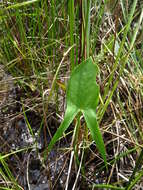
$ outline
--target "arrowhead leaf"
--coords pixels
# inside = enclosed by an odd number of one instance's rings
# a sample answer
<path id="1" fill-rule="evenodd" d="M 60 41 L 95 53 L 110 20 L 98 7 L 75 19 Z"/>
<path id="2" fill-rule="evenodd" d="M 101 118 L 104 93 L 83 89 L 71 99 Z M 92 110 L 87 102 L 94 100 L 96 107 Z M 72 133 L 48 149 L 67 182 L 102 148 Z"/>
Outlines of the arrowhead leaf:
<path id="1" fill-rule="evenodd" d="M 96 118 L 96 108 L 98 104 L 99 98 L 99 87 L 96 82 L 96 75 L 98 71 L 98 68 L 96 64 L 93 64 L 93 62 L 91 58 L 90 58 L 85 61 L 84 61 L 79 65 L 78 65 L 72 73 L 68 83 L 67 90 L 67 108 L 66 110 L 64 119 L 51 141 L 48 147 L 49 152 L 50 151 L 57 140 L 61 137 L 63 133 L 69 126 L 78 112 L 82 112 L 85 118 L 85 120 L 90 131 L 93 139 L 96 143 L 98 149 L 104 160 L 105 164 L 107 164 L 106 157 L 106 153 L 104 143 L 102 137 Z"/>
<path id="2" fill-rule="evenodd" d="M 98 69 L 97 65 L 94 65 L 91 58 L 90 58 L 78 65 L 71 75 L 71 77 L 69 80 L 67 92 L 67 105 L 69 101 L 81 110 L 84 109 L 92 108 L 90 109 L 96 109 L 97 105 L 98 105 L 99 95 L 99 87 L 97 86 L 96 79 L 96 75 L 98 71 Z"/>

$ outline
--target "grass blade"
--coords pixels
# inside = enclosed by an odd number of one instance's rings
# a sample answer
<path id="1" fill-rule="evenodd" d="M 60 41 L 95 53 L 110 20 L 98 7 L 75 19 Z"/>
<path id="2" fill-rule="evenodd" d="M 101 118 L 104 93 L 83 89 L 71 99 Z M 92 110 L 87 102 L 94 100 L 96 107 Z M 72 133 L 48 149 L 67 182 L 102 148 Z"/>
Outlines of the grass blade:
<path id="1" fill-rule="evenodd" d="M 18 8 L 25 6 L 26 6 L 33 3 L 40 1 L 38 0 L 28 0 L 30 1 L 26 1 L 21 3 L 17 3 L 9 6 L 5 8 L 7 10 L 15 8 L 13 9 Z"/>

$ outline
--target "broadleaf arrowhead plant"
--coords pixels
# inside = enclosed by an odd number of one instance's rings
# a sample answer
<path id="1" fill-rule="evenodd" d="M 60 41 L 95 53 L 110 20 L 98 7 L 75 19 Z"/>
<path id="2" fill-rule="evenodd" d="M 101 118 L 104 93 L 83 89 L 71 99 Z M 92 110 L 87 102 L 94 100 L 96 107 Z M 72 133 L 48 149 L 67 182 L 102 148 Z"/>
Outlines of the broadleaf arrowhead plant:
<path id="1" fill-rule="evenodd" d="M 65 113 L 64 119 L 63 121 L 57 130 L 50 143 L 48 147 L 48 151 L 50 151 L 56 142 L 63 134 L 63 133 L 69 126 L 80 111 L 83 115 L 85 119 L 87 126 L 89 129 L 92 137 L 95 142 L 98 149 L 101 155 L 104 160 L 105 164 L 107 164 L 106 157 L 106 153 L 104 144 L 102 136 L 100 131 L 99 128 L 96 117 L 96 108 L 98 104 L 99 98 L 99 87 L 96 82 L 96 75 L 98 71 L 98 66 L 95 64 L 93 64 L 92 58 L 88 58 L 88 59 L 84 61 L 74 69 L 68 82 L 66 98 L 67 100 L 67 107 Z"/>

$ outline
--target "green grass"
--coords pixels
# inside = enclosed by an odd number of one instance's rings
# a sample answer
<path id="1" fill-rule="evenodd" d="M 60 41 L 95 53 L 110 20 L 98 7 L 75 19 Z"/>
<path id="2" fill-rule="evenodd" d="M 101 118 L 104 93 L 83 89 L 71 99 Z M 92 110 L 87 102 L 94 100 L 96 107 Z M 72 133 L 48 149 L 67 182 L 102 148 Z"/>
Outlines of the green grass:
<path id="1" fill-rule="evenodd" d="M 0 63 L 4 68 L 5 72 L 12 76 L 15 84 L 25 93 L 19 99 L 19 104 L 21 104 L 22 111 L 15 114 L 22 114 L 33 137 L 34 135 L 33 129 L 29 122 L 26 114 L 30 109 L 41 115 L 42 121 L 39 129 L 46 127 L 51 135 L 50 127 L 47 122 L 47 117 L 50 111 L 49 104 L 56 104 L 56 113 L 61 119 L 65 112 L 65 93 L 70 73 L 74 71 L 76 66 L 90 57 L 94 60 L 100 71 L 95 82 L 100 86 L 99 101 L 96 109 L 94 106 L 94 113 L 96 113 L 97 121 L 105 143 L 106 155 L 102 143 L 98 143 L 98 137 L 102 135 L 100 131 L 96 140 L 93 126 L 88 127 L 89 119 L 86 128 L 86 123 L 80 120 L 81 116 L 71 115 L 70 124 L 74 118 L 73 124 L 75 127 L 74 133 L 64 131 L 56 139 L 52 145 L 61 137 L 65 137 L 70 133 L 72 137 L 71 150 L 73 149 L 75 154 L 75 172 L 79 169 L 84 184 L 86 178 L 88 162 L 88 155 L 91 155 L 98 162 L 92 175 L 96 176 L 99 171 L 106 173 L 103 159 L 108 161 L 109 169 L 108 173 L 104 176 L 101 184 L 97 184 L 94 180 L 89 186 L 95 189 L 133 189 L 137 185 L 142 184 L 142 169 L 138 171 L 138 165 L 142 166 L 141 158 L 143 145 L 142 113 L 143 91 L 143 63 L 142 59 L 143 53 L 143 2 L 135 0 L 131 1 L 117 0 L 114 4 L 112 0 L 103 1 L 91 0 L 76 1 L 70 0 L 66 1 L 50 0 L 52 1 L 40 0 L 19 1 L 15 0 L 8 3 L 0 2 Z M 9 167 L 7 157 L 8 152 L 3 152 L 0 161 L 5 171 L 1 170 L 0 174 L 4 180 L 3 189 L 9 189 L 13 187 L 17 190 L 21 188 Z M 99 151 L 89 149 L 90 145 L 94 146 L 91 135 L 96 142 Z M 127 168 L 128 174 L 124 173 L 123 166 L 127 167 L 124 159 L 131 163 L 131 168 Z M 78 156 L 78 151 L 82 153 L 82 148 L 84 152 L 84 158 L 81 165 Z M 86 90 L 90 91 L 93 83 L 86 81 Z M 85 107 L 86 116 L 91 117 L 92 113 L 87 111 Z M 77 97 L 82 99 L 82 94 L 79 92 Z M 79 72 L 78 83 L 82 77 Z M 38 96 L 31 95 L 38 92 Z M 89 99 L 93 96 L 88 93 Z M 73 80 L 72 85 L 76 85 Z M 75 189 L 77 184 L 73 184 Z M 103 154 L 101 158 L 99 153 Z M 17 151 L 13 154 L 17 155 Z"/>

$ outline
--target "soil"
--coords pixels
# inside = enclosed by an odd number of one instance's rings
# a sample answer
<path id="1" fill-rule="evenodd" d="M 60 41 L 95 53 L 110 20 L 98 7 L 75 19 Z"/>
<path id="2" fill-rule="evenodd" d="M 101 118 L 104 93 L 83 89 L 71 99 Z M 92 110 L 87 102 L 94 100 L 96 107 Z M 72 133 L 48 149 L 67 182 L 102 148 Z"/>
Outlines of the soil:
<path id="1" fill-rule="evenodd" d="M 74 129 L 72 124 L 68 130 L 69 134 L 58 142 L 49 154 L 47 154 L 47 146 L 51 139 L 50 135 L 53 135 L 61 122 L 56 113 L 56 109 L 54 104 L 49 104 L 46 121 L 47 121 L 48 130 L 43 121 L 43 115 L 36 111 L 25 107 L 26 112 L 24 114 L 22 110 L 22 105 L 20 102 L 20 97 L 26 97 L 26 93 L 18 87 L 17 87 L 11 82 L 4 85 L 5 91 L 1 88 L 1 94 L 3 93 L 0 106 L 0 153 L 4 155 L 12 153 L 5 160 L 11 172 L 11 174 L 23 190 L 31 189 L 32 190 L 45 190 L 52 189 L 56 190 L 65 189 L 69 168 L 71 156 L 71 147 L 72 135 L 69 133 Z M 108 173 L 104 167 L 104 163 L 99 156 L 95 144 L 92 144 L 85 152 L 83 163 L 85 164 L 81 171 L 75 189 L 86 190 L 92 188 L 93 183 L 98 184 L 108 183 L 107 182 L 109 175 L 111 175 L 110 184 L 118 181 L 116 168 L 113 169 L 110 165 Z M 74 159 L 69 176 L 68 186 L 68 190 L 72 189 L 75 182 L 78 171 L 78 163 L 74 156 Z M 107 149 L 108 161 L 113 159 L 114 152 L 114 148 L 113 136 L 108 133 L 104 133 L 104 138 L 105 142 L 108 142 Z M 125 170 L 127 177 L 134 166 L 128 157 L 117 162 L 117 164 L 124 174 L 125 176 Z M 3 77 L 1 81 L 5 80 L 5 76 L 9 82 L 12 77 L 3 72 L 4 79 Z M 0 182 L 3 187 L 6 183 L 1 175 Z M 7 175 L 7 173 L 1 161 L 0 165 L 3 172 Z M 78 155 L 80 161 L 81 158 L 81 153 L 79 150 Z M 38 93 L 34 93 L 33 96 L 38 96 Z M 128 146 L 127 141 L 124 147 Z M 11 152 L 18 151 L 17 153 L 13 153 Z M 132 154 L 135 158 L 137 156 Z M 108 114 L 106 117 L 109 118 Z M 49 130 L 51 134 L 49 134 Z"/>
<path id="2" fill-rule="evenodd" d="M 48 155 L 46 152 L 46 148 L 51 139 L 47 129 L 45 131 L 45 128 L 42 115 L 37 112 L 33 110 L 26 111 L 24 115 L 22 112 L 22 106 L 20 102 L 20 97 L 26 97 L 25 92 L 19 88 L 15 86 L 11 79 L 11 76 L 7 74 L 1 69 L 1 82 L 3 85 L 1 88 L 0 120 L 0 154 L 5 155 L 11 153 L 11 155 L 7 156 L 6 161 L 11 172 L 13 176 L 21 187 L 25 190 L 31 189 L 32 190 L 64 189 L 67 178 L 70 159 L 70 151 L 69 151 L 71 144 L 71 135 L 69 135 L 64 139 L 62 139 Z M 84 189 L 85 184 L 91 184 L 93 180 L 99 183 L 102 180 L 94 179 L 98 177 L 92 175 L 95 167 L 94 159 L 91 159 L 90 164 L 87 164 L 87 175 L 85 175 L 85 179 L 83 181 L 81 174 L 79 177 L 79 181 L 77 184 L 77 189 Z M 48 127 L 52 136 L 55 132 L 61 122 L 56 115 L 56 110 L 54 105 L 50 104 L 48 107 L 47 122 Z M 77 170 L 73 164 L 71 169 L 70 178 L 68 184 L 68 189 L 71 189 L 74 183 L 76 176 Z M 3 172 L 7 175 L 3 165 L 1 162 L 1 167 Z M 72 124 L 68 132 L 74 129 Z M 2 178 L 0 179 L 2 186 L 4 182 Z M 18 153 L 12 153 L 12 152 L 20 150 Z M 32 134 L 29 127 L 29 126 L 32 128 Z M 3 81 L 7 81 L 6 85 Z M 26 110 L 29 108 L 24 108 Z"/>

